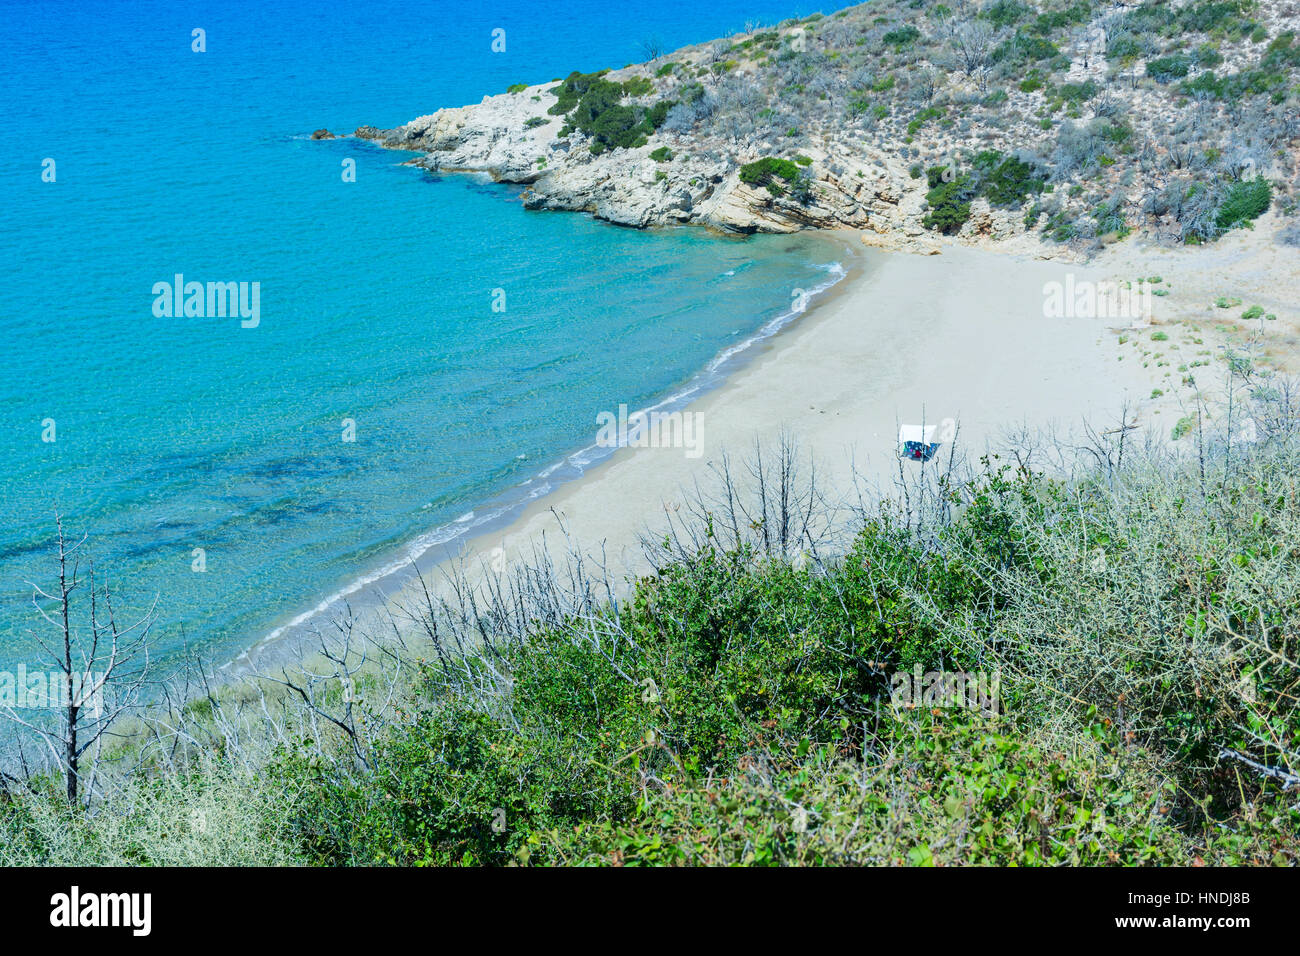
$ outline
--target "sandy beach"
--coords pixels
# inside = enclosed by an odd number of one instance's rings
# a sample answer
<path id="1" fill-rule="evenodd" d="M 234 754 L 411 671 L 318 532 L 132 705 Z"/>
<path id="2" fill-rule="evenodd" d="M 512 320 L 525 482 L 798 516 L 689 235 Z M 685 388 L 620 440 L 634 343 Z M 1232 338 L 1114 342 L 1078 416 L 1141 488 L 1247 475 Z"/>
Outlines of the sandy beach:
<path id="1" fill-rule="evenodd" d="M 897 469 L 896 442 L 899 423 L 956 423 L 961 446 L 977 453 L 1009 427 L 1115 422 L 1125 402 L 1140 413 L 1153 410 L 1151 375 L 1136 362 L 1117 361 L 1117 330 L 1128 323 L 1094 318 L 1048 318 L 1043 314 L 1044 285 L 1070 275 L 1102 280 L 1107 270 L 953 245 L 936 257 L 863 249 L 849 276 L 720 386 L 688 407 L 697 418 L 703 454 L 691 458 L 682 447 L 621 448 L 606 462 L 530 506 L 508 527 L 470 541 L 464 556 L 470 568 L 495 558 L 498 564 L 526 559 L 545 541 L 549 549 L 571 544 L 590 554 L 603 554 L 614 577 L 625 577 L 646 570 L 638 542 L 643 531 L 663 525 L 665 510 L 675 510 L 697 482 L 708 488 L 722 452 L 741 458 L 756 442 L 769 446 L 787 433 L 816 464 L 825 486 L 847 495 L 854 471 L 869 481 L 884 482 Z"/>

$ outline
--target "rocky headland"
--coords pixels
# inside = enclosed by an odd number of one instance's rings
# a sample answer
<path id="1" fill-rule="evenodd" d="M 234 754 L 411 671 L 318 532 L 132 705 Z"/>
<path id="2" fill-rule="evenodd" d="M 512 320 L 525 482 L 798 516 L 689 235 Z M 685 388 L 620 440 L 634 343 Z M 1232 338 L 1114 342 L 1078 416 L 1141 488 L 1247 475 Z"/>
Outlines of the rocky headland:
<path id="1" fill-rule="evenodd" d="M 1300 6 L 1283 0 L 1114 3 L 1000 0 L 981 5 L 886 0 L 764 27 L 613 70 L 514 86 L 475 105 L 439 109 L 391 130 L 362 125 L 354 135 L 389 148 L 423 153 L 416 163 L 436 172 L 473 171 L 524 186 L 529 209 L 584 211 L 614 223 L 637 228 L 694 223 L 733 233 L 789 232 L 805 228 L 853 228 L 867 244 L 925 252 L 937 251 L 940 238 L 1051 254 L 1089 253 L 1138 233 L 1169 244 L 1207 242 L 1273 208 L 1284 215 L 1294 214 L 1300 128 L 1300 45 L 1293 32 Z"/>

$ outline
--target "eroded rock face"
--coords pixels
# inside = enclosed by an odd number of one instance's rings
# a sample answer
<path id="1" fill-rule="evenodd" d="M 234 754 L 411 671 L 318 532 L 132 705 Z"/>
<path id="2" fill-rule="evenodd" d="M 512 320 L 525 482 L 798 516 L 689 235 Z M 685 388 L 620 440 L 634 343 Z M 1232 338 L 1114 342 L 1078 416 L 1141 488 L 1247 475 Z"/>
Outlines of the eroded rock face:
<path id="1" fill-rule="evenodd" d="M 788 233 L 807 228 L 849 228 L 862 230 L 864 243 L 926 254 L 939 251 L 940 241 L 923 227 L 926 182 L 911 177 L 906 161 L 875 146 L 825 137 L 821 148 L 808 148 L 813 195 L 805 202 L 741 182 L 740 165 L 760 158 L 752 149 L 705 136 L 683 136 L 660 130 L 644 146 L 592 154 L 588 137 L 577 129 L 559 139 L 565 120 L 546 111 L 557 101 L 548 82 L 513 93 L 485 97 L 480 104 L 438 110 L 392 130 L 361 126 L 354 135 L 389 148 L 423 153 L 416 163 L 432 171 L 477 171 L 501 181 L 526 185 L 522 200 L 527 209 L 581 211 L 615 223 L 636 228 L 693 223 L 732 233 Z M 985 207 L 975 211 L 960 240 L 978 243 L 1016 232 L 1013 220 Z M 667 146 L 672 156 L 657 162 L 651 153 Z"/>
<path id="2" fill-rule="evenodd" d="M 583 211 L 615 223 L 640 228 L 661 225 L 695 223 L 734 233 L 789 233 L 805 228 L 863 227 L 896 199 L 892 184 L 836 176 L 813 165 L 814 197 L 806 204 L 740 182 L 739 165 L 759 157 L 735 154 L 729 145 L 659 132 L 643 147 L 591 154 L 591 141 L 579 130 L 559 139 L 565 118 L 546 113 L 555 100 L 549 82 L 512 93 L 486 97 L 480 104 L 442 109 L 389 131 L 363 125 L 354 135 L 389 148 L 424 153 L 417 164 L 434 171 L 479 171 L 501 181 L 528 185 L 522 200 L 528 209 Z M 663 145 L 672 150 L 672 159 L 657 162 L 650 154 Z"/>
<path id="3" fill-rule="evenodd" d="M 311 135 L 311 140 L 329 140 L 337 138 L 328 129 L 322 128 L 313 132 Z"/>
<path id="4" fill-rule="evenodd" d="M 1023 212 L 1016 210 L 996 209 L 990 206 L 987 200 L 981 197 L 972 201 L 970 218 L 963 226 L 960 234 L 963 238 L 973 240 L 978 238 L 997 241 L 1009 238 L 1025 232 Z"/>

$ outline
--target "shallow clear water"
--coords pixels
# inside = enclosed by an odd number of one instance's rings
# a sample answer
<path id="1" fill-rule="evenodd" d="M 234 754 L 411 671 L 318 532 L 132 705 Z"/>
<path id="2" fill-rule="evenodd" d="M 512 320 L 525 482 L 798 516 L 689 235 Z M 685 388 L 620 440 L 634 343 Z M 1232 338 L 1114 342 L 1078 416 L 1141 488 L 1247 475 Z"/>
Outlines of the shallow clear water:
<path id="1" fill-rule="evenodd" d="M 5 4 L 0 24 L 0 96 L 8 121 L 0 183 L 0 343 L 0 663 L 30 657 L 31 581 L 47 582 L 56 508 L 137 606 L 158 594 L 160 651 L 173 653 L 183 642 L 229 660 L 276 626 L 425 538 L 593 441 L 597 412 L 644 405 L 678 391 L 714 358 L 789 309 L 792 289 L 824 283 L 840 249 L 820 238 L 717 239 L 697 230 L 628 231 L 573 214 L 526 213 L 514 189 L 471 176 L 437 177 L 399 164 L 407 157 L 354 141 L 309 142 L 312 129 L 395 125 L 442 106 L 473 102 L 510 84 L 642 59 L 637 41 L 657 34 L 669 48 L 806 11 L 764 1 L 672 6 L 620 3 L 348 3 L 296 0 L 271 5 L 137 3 Z M 260 283 L 260 324 L 244 329 L 238 318 L 156 317 L 152 287 L 179 274 L 188 280 Z M 507 53 L 491 53 L 491 29 L 506 29 Z M 190 51 L 192 28 L 206 29 L 207 53 Z M 342 182 L 341 162 L 356 160 L 356 183 Z M 41 181 L 44 159 L 55 160 L 56 182 Z M 206 572 L 192 571 L 195 549 L 205 552 Z M 505 290 L 505 311 L 493 311 L 494 289 Z M 355 441 L 344 441 L 344 419 L 355 421 Z"/>

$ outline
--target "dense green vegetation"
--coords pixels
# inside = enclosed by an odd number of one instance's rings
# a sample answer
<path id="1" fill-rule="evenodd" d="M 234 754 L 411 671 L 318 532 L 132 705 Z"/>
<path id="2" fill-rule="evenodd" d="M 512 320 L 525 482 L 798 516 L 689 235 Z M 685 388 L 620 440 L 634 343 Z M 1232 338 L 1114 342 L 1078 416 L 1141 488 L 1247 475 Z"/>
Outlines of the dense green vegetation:
<path id="1" fill-rule="evenodd" d="M 931 167 L 927 172 L 929 190 L 926 196 L 929 209 L 922 222 L 926 227 L 948 235 L 957 231 L 969 220 L 971 200 L 984 196 L 992 206 L 1004 208 L 1019 208 L 1029 196 L 1042 193 L 1047 186 L 1046 174 L 1038 164 L 1015 156 L 1005 156 L 996 150 L 987 150 L 974 155 L 968 164 L 960 168 L 955 164 Z"/>
<path id="2" fill-rule="evenodd" d="M 774 196 L 783 195 L 786 191 L 785 185 L 793 184 L 798 180 L 800 173 L 799 165 L 790 160 L 772 157 L 765 157 L 742 166 L 739 175 L 741 181 L 751 185 L 764 187 Z"/>
<path id="3" fill-rule="evenodd" d="M 1218 228 L 1225 231 L 1239 225 L 1247 224 L 1262 215 L 1269 207 L 1272 197 L 1272 188 L 1270 182 L 1261 176 L 1253 179 L 1235 182 L 1228 189 L 1216 213 L 1216 224 Z"/>
<path id="4" fill-rule="evenodd" d="M 653 84 L 648 78 L 638 77 L 620 83 L 604 79 L 609 70 L 588 74 L 574 72 L 562 83 L 551 90 L 558 101 L 547 110 L 553 115 L 564 115 L 568 119 L 559 136 L 566 136 L 576 128 L 591 137 L 590 152 L 598 154 L 608 149 L 633 148 L 646 144 L 647 140 L 664 121 L 674 102 L 663 99 L 649 107 L 622 102 L 627 98 L 644 96 L 653 90 Z"/>
<path id="5" fill-rule="evenodd" d="M 307 850 L 316 862 L 623 863 L 736 862 L 1187 863 L 1194 854 L 1224 862 L 1296 862 L 1299 814 L 1277 787 L 1219 757 L 1225 747 L 1285 765 L 1300 743 L 1294 625 L 1300 612 L 1300 578 L 1291 547 L 1298 485 L 1277 461 L 1229 479 L 1193 508 L 1190 475 L 1165 490 L 1156 475 L 1138 476 L 1118 495 L 1089 479 L 1071 488 L 1008 469 L 990 470 L 969 489 L 963 515 L 927 545 L 889 520 L 869 521 L 841 562 L 798 569 L 751 546 L 725 549 L 714 539 L 639 584 L 634 598 L 609 620 L 613 643 L 580 641 L 569 628 L 541 628 L 506 657 L 513 683 L 505 711 L 492 715 L 462 699 L 431 710 L 383 747 L 369 786 L 340 785 L 325 767 L 289 757 L 278 766 L 289 786 L 310 779 L 296 828 L 313 836 Z M 966 711 L 898 710 L 887 705 L 890 674 L 917 665 L 969 671 L 995 664 L 1003 674 L 1006 711 L 998 719 Z M 1246 636 L 1261 626 L 1274 635 L 1267 651 Z"/>
<path id="6" fill-rule="evenodd" d="M 1179 54 L 1148 61 L 1145 68 L 1146 74 L 1159 82 L 1166 83 L 1174 79 L 1186 77 L 1191 69 L 1191 57 L 1184 55 Z"/>

